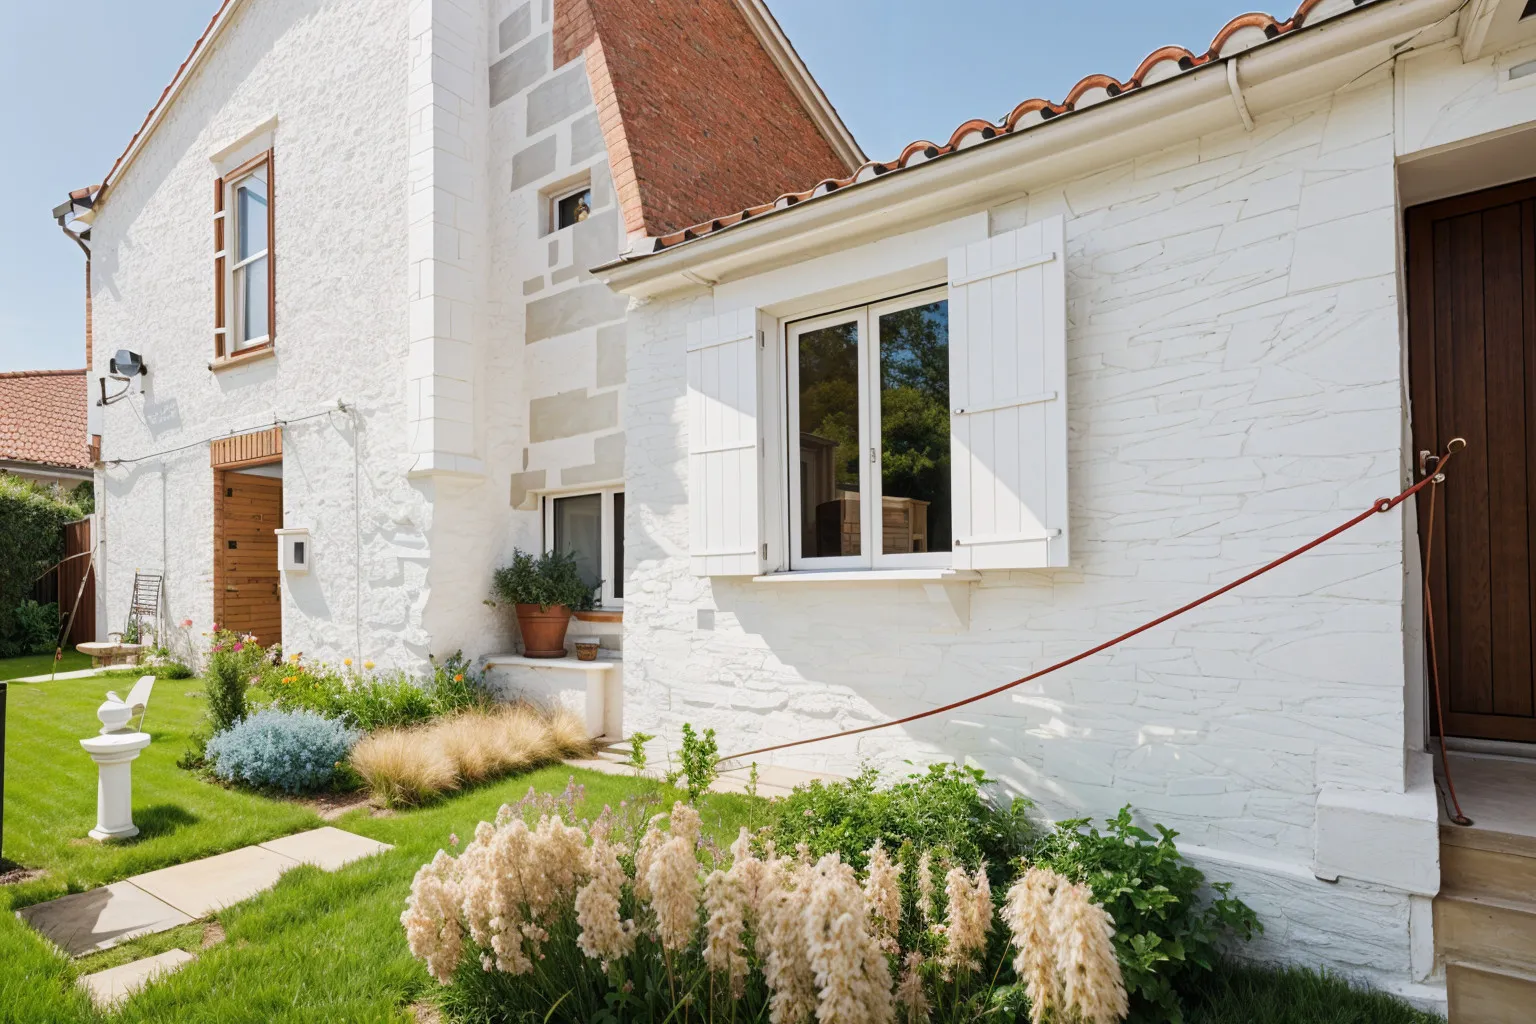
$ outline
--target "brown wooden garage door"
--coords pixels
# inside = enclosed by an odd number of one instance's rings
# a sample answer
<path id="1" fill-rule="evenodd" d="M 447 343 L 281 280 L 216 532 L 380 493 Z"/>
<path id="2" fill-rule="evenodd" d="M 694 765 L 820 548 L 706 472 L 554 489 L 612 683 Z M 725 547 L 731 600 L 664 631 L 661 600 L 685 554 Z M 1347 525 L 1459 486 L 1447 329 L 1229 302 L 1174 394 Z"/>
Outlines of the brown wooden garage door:
<path id="1" fill-rule="evenodd" d="M 282 526 L 282 479 L 232 470 L 216 471 L 215 546 L 215 619 L 221 626 L 242 633 L 253 633 L 263 646 L 281 641 L 281 613 L 276 530 Z"/>
<path id="2" fill-rule="evenodd" d="M 1469 447 L 1457 457 L 1441 495 L 1430 579 L 1438 660 L 1445 697 L 1445 734 L 1490 739 L 1536 742 L 1536 593 L 1536 285 L 1536 179 L 1416 207 L 1407 212 L 1409 341 L 1414 443 L 1417 450 L 1440 451 L 1453 436 L 1465 437 Z M 1428 512 L 1426 488 L 1418 507 L 1421 536 Z"/>

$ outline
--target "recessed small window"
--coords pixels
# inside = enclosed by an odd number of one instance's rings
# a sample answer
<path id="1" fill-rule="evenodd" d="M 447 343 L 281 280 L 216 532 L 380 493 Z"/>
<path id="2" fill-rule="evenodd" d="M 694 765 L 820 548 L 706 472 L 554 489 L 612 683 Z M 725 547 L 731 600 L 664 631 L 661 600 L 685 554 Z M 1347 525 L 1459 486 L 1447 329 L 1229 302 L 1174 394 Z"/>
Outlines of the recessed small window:
<path id="1" fill-rule="evenodd" d="M 592 199 L 590 187 L 585 187 L 553 198 L 552 224 L 555 230 L 563 229 L 587 219 L 591 211 Z"/>

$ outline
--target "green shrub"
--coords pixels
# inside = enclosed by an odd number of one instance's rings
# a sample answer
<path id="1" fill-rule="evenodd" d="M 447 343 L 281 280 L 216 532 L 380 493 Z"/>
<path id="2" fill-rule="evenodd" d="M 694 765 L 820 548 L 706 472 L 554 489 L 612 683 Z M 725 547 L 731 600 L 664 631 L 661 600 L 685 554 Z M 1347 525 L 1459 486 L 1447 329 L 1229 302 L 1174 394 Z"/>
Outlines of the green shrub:
<path id="1" fill-rule="evenodd" d="M 440 716 L 453 715 L 464 711 L 489 708 L 495 701 L 486 685 L 483 672 L 478 672 L 459 650 L 439 664 L 433 659 L 433 673 L 428 688 L 433 713 Z"/>
<path id="2" fill-rule="evenodd" d="M 225 780 L 292 793 L 316 790 L 332 783 L 360 734 L 344 724 L 308 711 L 281 711 L 266 708 L 215 734 L 205 747 L 214 774 Z"/>
<path id="3" fill-rule="evenodd" d="M 88 514 L 69 500 L 59 488 L 26 481 L 9 474 L 0 474 L 0 657 L 11 657 L 30 652 L 18 624 L 18 611 L 34 582 L 62 557 L 63 526 Z M 51 638 L 47 649 L 52 650 Z"/>
<path id="4" fill-rule="evenodd" d="M 1210 883 L 1216 897 L 1206 903 L 1200 895 L 1207 882 L 1202 872 L 1185 861 L 1173 842 L 1178 833 L 1157 824 L 1157 838 L 1133 823 L 1129 806 L 1107 821 L 1103 834 L 1087 818 L 1063 821 L 1029 850 L 1028 859 L 1088 885 L 1116 923 L 1115 945 L 1136 1019 L 1181 1021 L 1180 993 L 1193 987 L 1219 963 L 1218 942 L 1229 933 L 1247 939 L 1263 929 L 1252 909 L 1229 895 L 1230 883 Z"/>
<path id="5" fill-rule="evenodd" d="M 246 689 L 251 682 L 259 679 L 267 652 L 249 635 L 240 635 L 228 630 L 216 629 L 211 638 L 208 668 L 205 684 L 208 716 L 212 733 L 222 732 L 244 717 L 246 712 Z"/>
<path id="6" fill-rule="evenodd" d="M 581 578 L 574 553 L 550 551 L 538 558 L 519 549 L 514 552 L 512 562 L 495 570 L 492 589 L 495 600 L 505 604 L 536 604 L 545 609 L 562 604 L 576 611 L 592 608 L 594 592 Z"/>
<path id="7" fill-rule="evenodd" d="M 53 652 L 59 639 L 60 618 L 57 603 L 42 604 L 31 600 L 24 600 L 15 610 L 15 641 L 25 654 L 48 654 Z"/>
<path id="8" fill-rule="evenodd" d="M 365 731 L 391 726 L 404 726 L 426 721 L 435 715 L 432 697 L 418 681 L 402 674 L 372 677 L 340 673 L 322 665 L 308 666 L 292 662 L 271 668 L 263 673 L 262 688 L 268 696 L 267 705 L 284 710 L 310 710 L 328 718 L 343 721 Z"/>
<path id="9" fill-rule="evenodd" d="M 718 749 L 714 728 L 706 728 L 701 737 L 688 722 L 682 726 L 682 738 L 680 754 L 681 768 L 668 773 L 668 782 L 675 785 L 680 778 L 686 777 L 686 786 L 690 803 L 697 803 L 701 795 L 707 792 L 719 774 L 718 764 L 719 760 Z M 643 741 L 641 755 L 643 759 Z"/>
<path id="10" fill-rule="evenodd" d="M 973 867 L 985 858 L 995 871 L 1005 870 L 1009 860 L 1026 850 L 1031 831 L 1025 815 L 1029 802 L 1018 798 L 1005 808 L 995 807 L 981 790 L 989 781 L 979 769 L 939 763 L 888 788 L 879 788 L 879 772 L 868 767 L 852 780 L 834 783 L 816 782 L 798 788 L 781 802 L 772 835 L 781 849 L 793 849 L 796 843 L 807 842 L 814 857 L 838 850 L 845 861 L 863 869 L 866 851 L 880 838 L 893 853 L 908 841 L 920 849 L 941 849 Z"/>

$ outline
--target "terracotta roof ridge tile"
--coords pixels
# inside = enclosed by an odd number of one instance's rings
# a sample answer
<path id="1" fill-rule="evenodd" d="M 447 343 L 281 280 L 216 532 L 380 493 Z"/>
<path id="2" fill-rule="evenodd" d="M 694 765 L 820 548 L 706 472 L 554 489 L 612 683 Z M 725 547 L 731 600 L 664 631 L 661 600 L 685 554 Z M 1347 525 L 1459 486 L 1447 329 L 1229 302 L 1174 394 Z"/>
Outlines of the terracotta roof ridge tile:
<path id="1" fill-rule="evenodd" d="M 1378 1 L 1374 0 L 1303 0 L 1289 19 L 1283 21 L 1268 14 L 1253 11 L 1233 17 L 1216 33 L 1205 53 L 1197 54 L 1181 46 L 1169 45 L 1153 50 L 1124 82 L 1103 72 L 1085 76 L 1074 85 L 1060 103 L 1034 97 L 1017 104 L 1000 123 L 974 117 L 958 126 L 943 146 L 923 139 L 908 144 L 894 161 L 868 161 L 847 178 L 826 179 L 806 190 L 781 194 L 775 200 L 650 239 L 652 249 L 627 256 L 631 261 L 719 231 L 764 213 L 785 209 L 855 184 L 866 182 L 1001 136 L 1026 130 L 1052 119 L 1137 90 L 1213 62 L 1218 61 L 1307 26 L 1315 13 L 1328 18 Z"/>
<path id="2" fill-rule="evenodd" d="M 54 369 L 14 371 L 0 372 L 0 379 L 11 379 L 54 376 L 85 375 L 88 371 L 84 368 L 76 369 Z"/>

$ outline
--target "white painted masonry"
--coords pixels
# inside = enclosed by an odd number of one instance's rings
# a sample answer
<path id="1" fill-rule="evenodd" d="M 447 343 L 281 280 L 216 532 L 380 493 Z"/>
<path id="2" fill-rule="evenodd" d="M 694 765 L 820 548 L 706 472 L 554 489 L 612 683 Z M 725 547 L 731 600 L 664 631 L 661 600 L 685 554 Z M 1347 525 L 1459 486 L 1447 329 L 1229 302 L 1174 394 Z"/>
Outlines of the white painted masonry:
<path id="1" fill-rule="evenodd" d="M 630 515 L 625 698 L 628 727 L 671 738 L 685 722 L 716 728 L 725 752 L 883 722 L 988 689 L 1142 623 L 1318 535 L 1411 480 L 1397 164 L 1465 145 L 1474 165 L 1481 145 L 1536 128 L 1536 90 L 1499 79 L 1526 51 L 1463 62 L 1441 8 L 1384 4 L 1391 17 L 1423 16 L 1380 51 L 1363 51 L 1310 78 L 1254 85 L 1245 105 L 1187 82 L 1191 102 L 1099 143 L 1086 119 L 995 143 L 996 158 L 965 155 L 880 182 L 610 270 L 615 286 L 640 297 L 630 319 L 627 479 Z M 1415 523 L 1383 516 L 1237 592 L 1102 656 L 947 717 L 768 755 L 771 763 L 835 771 L 957 758 L 978 765 L 1054 818 L 1111 814 L 1121 805 L 1180 831 L 1180 846 L 1257 909 L 1267 929 L 1246 954 L 1328 966 L 1436 1006 L 1445 996 L 1434 970 L 1429 902 L 1439 883 L 1435 797 L 1424 742 Z M 1066 570 L 984 572 L 975 584 L 864 578 L 835 582 L 695 576 L 690 569 L 686 340 L 690 323 L 742 309 L 762 309 L 771 328 L 796 316 L 942 282 L 949 247 L 1058 216 L 1065 217 L 1071 560 Z M 1123 154 L 1090 166 L 1069 148 L 1048 159 L 1054 131 L 1083 150 Z M 1488 165 L 1462 191 L 1507 181 Z M 763 515 L 782 520 L 788 511 L 770 500 Z M 768 563 L 783 565 L 771 527 Z"/>
<path id="2" fill-rule="evenodd" d="M 428 656 L 514 650 L 510 614 L 486 606 L 491 571 L 517 547 L 540 548 L 539 495 L 623 484 L 624 302 L 584 271 L 617 255 L 624 237 L 582 59 L 552 68 L 549 2 L 501 0 L 234 0 L 153 132 L 112 184 L 93 221 L 96 366 L 124 346 L 141 353 L 151 368 L 141 392 L 93 414 L 92 430 L 102 432 L 105 465 L 98 472 L 103 522 L 98 619 L 102 632 L 121 628 L 134 570 L 165 573 L 165 616 L 175 645 L 191 652 L 213 620 L 212 477 L 206 438 L 283 423 L 284 524 L 311 531 L 312 571 L 283 576 L 283 643 L 310 658 L 421 670 Z M 271 357 L 211 372 L 211 184 L 231 153 L 273 147 L 277 345 Z M 594 188 L 594 214 L 580 226 L 551 233 L 541 215 L 545 189 L 578 176 Z M 573 75 L 581 84 L 575 103 L 542 107 L 544 123 L 528 127 L 528 94 Z M 523 181 L 519 156 L 536 143 L 547 146 L 548 167 Z M 580 430 L 582 402 L 613 411 L 598 429 Z M 520 77 L 506 75 L 513 53 L 521 54 Z"/>

